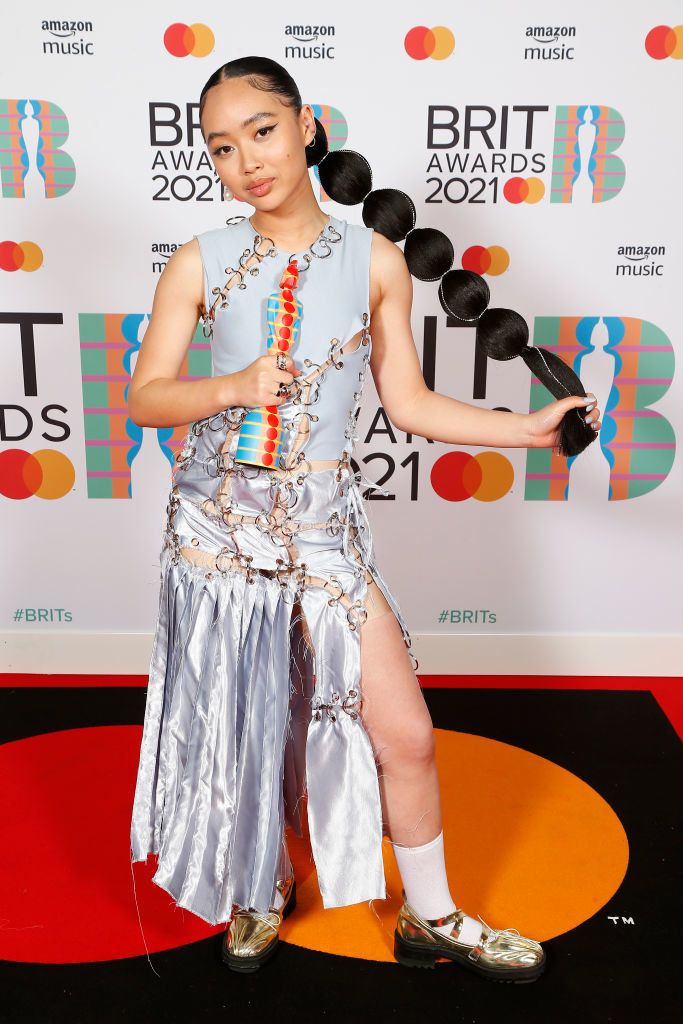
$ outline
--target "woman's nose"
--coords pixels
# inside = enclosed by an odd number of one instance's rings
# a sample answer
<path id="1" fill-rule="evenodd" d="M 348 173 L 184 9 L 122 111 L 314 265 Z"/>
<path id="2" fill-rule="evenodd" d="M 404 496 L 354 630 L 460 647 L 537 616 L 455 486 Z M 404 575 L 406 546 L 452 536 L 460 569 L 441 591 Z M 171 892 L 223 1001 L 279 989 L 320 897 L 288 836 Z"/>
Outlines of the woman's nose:
<path id="1" fill-rule="evenodd" d="M 256 170 L 261 166 L 258 153 L 254 149 L 248 148 L 241 151 L 240 169 L 242 174 L 246 174 L 251 173 Z"/>

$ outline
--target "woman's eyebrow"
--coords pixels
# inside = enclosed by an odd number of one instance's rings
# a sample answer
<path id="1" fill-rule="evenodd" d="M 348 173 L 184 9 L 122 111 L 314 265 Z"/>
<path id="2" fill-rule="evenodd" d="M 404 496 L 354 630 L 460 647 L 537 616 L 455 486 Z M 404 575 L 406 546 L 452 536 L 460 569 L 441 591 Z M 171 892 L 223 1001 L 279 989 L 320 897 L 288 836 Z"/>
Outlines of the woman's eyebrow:
<path id="1" fill-rule="evenodd" d="M 246 127 L 257 120 L 262 119 L 270 118 L 276 116 L 273 112 L 259 112 L 252 115 L 242 122 L 242 127 Z"/>
<path id="2" fill-rule="evenodd" d="M 241 127 L 244 128 L 258 120 L 270 118 L 276 116 L 273 112 L 258 112 L 251 115 L 242 122 Z M 223 131 L 221 132 L 211 132 L 207 138 L 207 143 L 209 143 L 216 138 L 220 138 L 229 136 L 228 132 Z"/>

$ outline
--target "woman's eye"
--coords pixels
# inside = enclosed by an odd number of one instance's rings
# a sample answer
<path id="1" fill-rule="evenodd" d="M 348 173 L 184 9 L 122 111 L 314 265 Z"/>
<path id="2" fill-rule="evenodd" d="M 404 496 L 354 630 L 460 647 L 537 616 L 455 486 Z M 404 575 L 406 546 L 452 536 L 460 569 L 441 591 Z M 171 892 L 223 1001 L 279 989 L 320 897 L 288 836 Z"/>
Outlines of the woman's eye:
<path id="1" fill-rule="evenodd" d="M 226 145 L 227 146 L 223 146 L 216 148 L 213 152 L 213 156 L 220 155 L 225 155 L 232 148 Z"/>
<path id="2" fill-rule="evenodd" d="M 274 129 L 277 125 L 273 125 L 269 126 L 265 126 L 261 128 L 256 132 L 257 136 L 264 137 Z"/>

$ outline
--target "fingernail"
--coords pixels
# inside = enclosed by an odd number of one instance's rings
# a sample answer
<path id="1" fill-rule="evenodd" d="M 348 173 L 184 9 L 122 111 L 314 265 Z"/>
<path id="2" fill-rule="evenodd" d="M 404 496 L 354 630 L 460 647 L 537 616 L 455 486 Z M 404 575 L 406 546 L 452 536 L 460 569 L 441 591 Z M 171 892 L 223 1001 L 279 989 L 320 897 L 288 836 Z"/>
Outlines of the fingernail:
<path id="1" fill-rule="evenodd" d="M 586 408 L 586 412 L 590 413 L 595 407 L 595 403 L 594 401 L 591 405 Z"/>

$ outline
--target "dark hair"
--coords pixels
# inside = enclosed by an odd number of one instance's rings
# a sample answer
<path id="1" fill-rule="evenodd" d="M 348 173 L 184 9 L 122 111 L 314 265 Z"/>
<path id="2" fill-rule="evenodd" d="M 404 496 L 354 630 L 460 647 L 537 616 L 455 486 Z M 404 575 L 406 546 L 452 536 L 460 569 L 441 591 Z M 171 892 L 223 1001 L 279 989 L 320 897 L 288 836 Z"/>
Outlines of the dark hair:
<path id="1" fill-rule="evenodd" d="M 252 87 L 265 91 L 275 93 L 284 104 L 290 107 L 297 116 L 303 107 L 300 93 L 295 81 L 285 68 L 270 58 L 258 56 L 249 56 L 235 59 L 223 65 L 212 74 L 205 84 L 200 95 L 199 108 L 200 120 L 203 111 L 208 91 L 217 84 L 236 78 L 245 78 Z M 328 147 L 327 138 L 323 125 L 315 118 L 316 134 L 314 144 L 306 149 L 306 158 L 308 166 L 316 164 L 326 155 Z"/>

